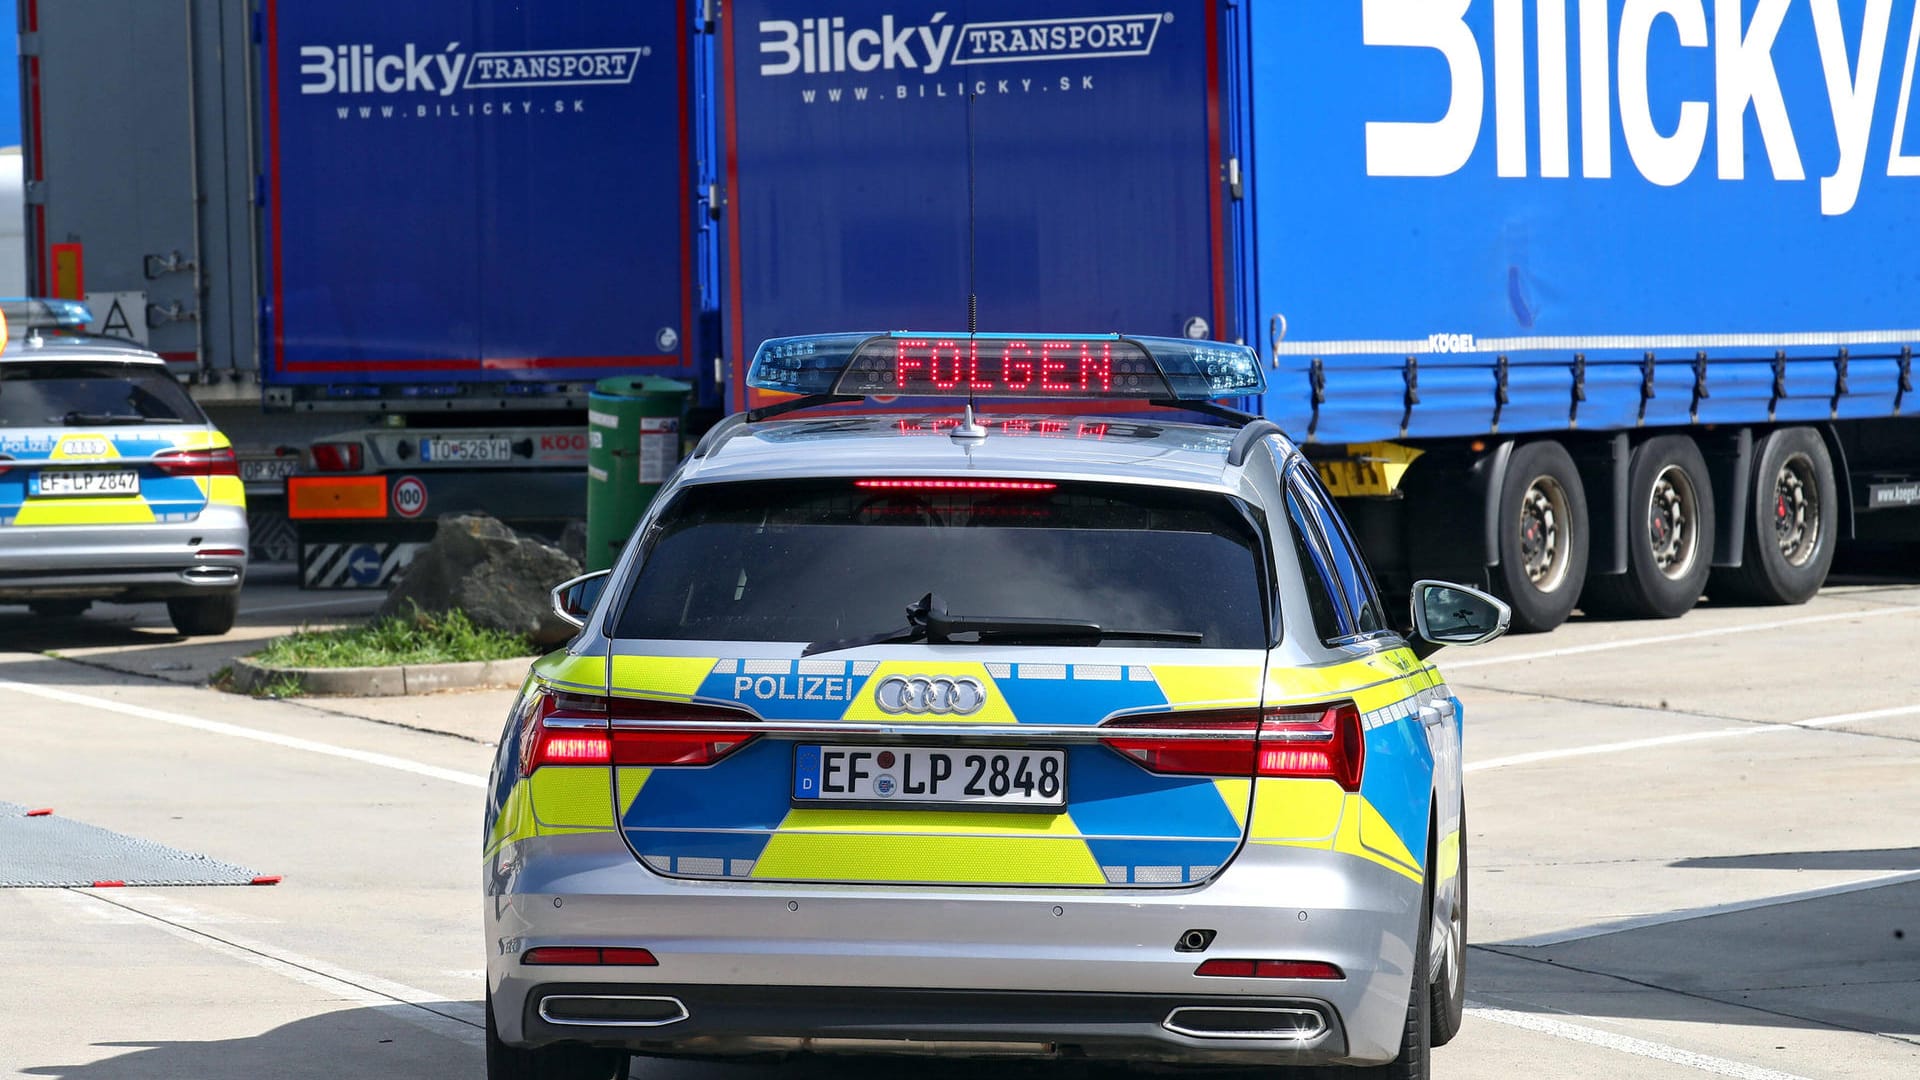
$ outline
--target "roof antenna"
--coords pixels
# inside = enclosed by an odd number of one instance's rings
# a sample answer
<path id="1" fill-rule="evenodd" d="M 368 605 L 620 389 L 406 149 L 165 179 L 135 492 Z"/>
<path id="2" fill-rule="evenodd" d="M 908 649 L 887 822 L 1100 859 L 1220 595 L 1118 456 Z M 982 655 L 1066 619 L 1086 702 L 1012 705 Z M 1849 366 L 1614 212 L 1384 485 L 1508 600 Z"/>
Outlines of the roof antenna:
<path id="1" fill-rule="evenodd" d="M 968 286 L 967 317 L 969 338 L 978 334 L 978 303 L 976 285 L 976 222 L 977 214 L 975 148 L 975 115 L 976 93 L 969 93 L 967 107 L 968 252 L 967 258 Z M 961 425 L 951 432 L 951 437 L 965 445 L 971 441 L 983 439 L 988 435 L 986 429 L 977 423 L 974 410 L 974 388 L 969 381 L 967 402 Z"/>

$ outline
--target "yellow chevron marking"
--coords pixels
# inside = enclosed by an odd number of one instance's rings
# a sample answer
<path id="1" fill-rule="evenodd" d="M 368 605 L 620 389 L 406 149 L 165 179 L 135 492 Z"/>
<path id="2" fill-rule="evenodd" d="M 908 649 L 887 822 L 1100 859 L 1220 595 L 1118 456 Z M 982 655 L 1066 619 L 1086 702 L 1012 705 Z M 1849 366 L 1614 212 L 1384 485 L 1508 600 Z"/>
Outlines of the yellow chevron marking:
<path id="1" fill-rule="evenodd" d="M 635 767 L 617 767 L 616 771 L 616 790 L 619 803 L 619 820 L 624 822 L 637 798 L 653 771 L 651 768 Z"/>
<path id="2" fill-rule="evenodd" d="M 1042 835 L 1078 836 L 1078 829 L 1068 814 L 871 810 L 827 810 L 797 809 L 790 812 L 779 827 L 780 831 L 885 833 L 892 834 L 969 836 L 984 833 L 1026 833 Z"/>
<path id="3" fill-rule="evenodd" d="M 655 657 L 616 655 L 611 659 L 612 691 L 617 696 L 690 699 L 709 675 L 717 660 L 709 657 Z"/>
<path id="4" fill-rule="evenodd" d="M 859 692 L 849 704 L 842 718 L 848 721 L 862 721 L 956 723 L 990 723 L 1009 724 L 1017 722 L 1003 694 L 983 663 L 933 658 L 923 660 L 882 662 L 861 687 Z M 986 700 L 980 711 L 962 716 L 943 714 L 888 714 L 881 710 L 876 699 L 876 691 L 881 681 L 895 675 L 906 677 L 919 676 L 971 677 L 979 681 L 986 690 Z M 849 681 L 858 682 L 858 677 L 851 677 Z"/>
<path id="5" fill-rule="evenodd" d="M 1403 841 L 1367 799 L 1357 793 L 1348 796 L 1350 808 L 1356 812 L 1345 816 L 1335 842 L 1335 850 L 1366 858 L 1417 881 L 1424 881 L 1424 874 Z"/>
<path id="6" fill-rule="evenodd" d="M 1336 781 L 1321 779 L 1261 778 L 1255 788 L 1250 838 L 1257 840 L 1319 841 L 1323 846 L 1339 830 L 1348 795 Z"/>
<path id="7" fill-rule="evenodd" d="M 1249 810 L 1252 800 L 1253 785 L 1251 780 L 1241 779 L 1216 779 L 1214 783 L 1219 794 L 1226 806 L 1233 815 L 1243 834 L 1247 833 Z"/>
<path id="8" fill-rule="evenodd" d="M 607 680 L 607 659 L 601 656 L 574 656 L 564 652 L 555 652 L 542 657 L 533 666 L 533 673 L 546 679 L 582 686 L 605 687 Z"/>
<path id="9" fill-rule="evenodd" d="M 156 520 L 152 507 L 139 496 L 118 497 L 62 497 L 29 499 L 22 506 L 13 523 L 20 526 L 56 525 L 150 524 Z"/>
<path id="10" fill-rule="evenodd" d="M 948 835 L 879 836 L 781 832 L 772 837 L 754 865 L 753 877 L 771 879 L 1028 885 L 1033 884 L 1105 885 L 1106 879 L 1084 840 L 1061 837 L 991 837 Z"/>
<path id="11" fill-rule="evenodd" d="M 1190 665 L 1154 665 L 1151 671 L 1173 710 L 1257 706 L 1261 699 L 1261 668 L 1256 664 L 1211 666 Z"/>
<path id="12" fill-rule="evenodd" d="M 210 504 L 244 507 L 246 503 L 244 484 L 238 476 L 216 476 L 201 479 L 200 485 Z"/>
<path id="13" fill-rule="evenodd" d="M 612 779 L 610 769 L 600 766 L 546 766 L 535 771 L 529 781 L 534 816 L 544 831 L 553 826 L 600 830 L 613 828 L 613 794 L 609 786 Z"/>

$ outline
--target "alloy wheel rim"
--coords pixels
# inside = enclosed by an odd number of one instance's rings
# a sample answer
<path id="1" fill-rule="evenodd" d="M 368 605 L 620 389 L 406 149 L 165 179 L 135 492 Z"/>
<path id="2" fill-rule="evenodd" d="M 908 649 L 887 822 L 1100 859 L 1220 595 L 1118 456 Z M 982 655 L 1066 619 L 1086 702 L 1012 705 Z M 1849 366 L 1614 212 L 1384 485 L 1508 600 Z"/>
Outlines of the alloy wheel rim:
<path id="1" fill-rule="evenodd" d="M 1540 592 L 1551 593 L 1558 589 L 1567 577 L 1568 561 L 1564 536 L 1564 523 L 1570 518 L 1567 491 L 1554 477 L 1544 475 L 1533 478 L 1521 499 L 1518 522 L 1521 557 L 1530 583 Z"/>
<path id="2" fill-rule="evenodd" d="M 1647 532 L 1655 567 L 1669 580 L 1681 580 L 1691 572 L 1698 558 L 1698 531 L 1699 509 L 1697 493 L 1689 475 L 1679 465 L 1669 465 L 1658 474 L 1649 494 Z"/>
<path id="3" fill-rule="evenodd" d="M 1811 560 L 1820 542 L 1818 489 L 1813 477 L 1812 460 L 1805 453 L 1795 453 L 1783 461 L 1775 479 L 1773 520 L 1776 541 L 1783 560 L 1790 566 L 1803 567 Z"/>

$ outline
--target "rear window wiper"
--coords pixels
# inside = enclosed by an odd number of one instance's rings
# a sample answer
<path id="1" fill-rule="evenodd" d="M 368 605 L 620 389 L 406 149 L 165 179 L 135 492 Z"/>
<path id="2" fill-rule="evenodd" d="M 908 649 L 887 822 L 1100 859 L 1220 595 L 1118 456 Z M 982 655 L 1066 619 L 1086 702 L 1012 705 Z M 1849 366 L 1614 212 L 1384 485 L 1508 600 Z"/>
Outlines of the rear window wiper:
<path id="1" fill-rule="evenodd" d="M 67 426 L 101 424 L 142 424 L 152 422 L 179 422 L 162 418 L 149 417 L 135 414 L 97 413 L 70 411 L 58 419 L 60 423 Z"/>
<path id="2" fill-rule="evenodd" d="M 1011 616 L 964 616 L 951 614 L 938 595 L 930 593 L 906 609 L 907 626 L 864 637 L 813 642 L 804 649 L 802 656 L 872 645 L 925 641 L 931 644 L 950 644 L 955 635 L 974 634 L 975 643 L 1064 640 L 1138 640 L 1203 642 L 1204 633 L 1185 630 L 1107 629 L 1094 622 Z"/>

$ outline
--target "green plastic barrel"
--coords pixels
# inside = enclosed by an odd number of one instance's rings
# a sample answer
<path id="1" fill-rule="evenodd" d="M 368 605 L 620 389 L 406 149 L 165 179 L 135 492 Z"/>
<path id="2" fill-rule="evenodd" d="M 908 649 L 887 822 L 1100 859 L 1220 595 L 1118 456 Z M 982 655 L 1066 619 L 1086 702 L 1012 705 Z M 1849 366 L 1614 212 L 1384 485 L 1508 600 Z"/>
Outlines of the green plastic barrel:
<path id="1" fill-rule="evenodd" d="M 613 564 L 652 498 L 681 459 L 680 424 L 692 387 L 689 383 L 657 377 L 619 377 L 599 381 L 589 398 L 589 447 L 586 570 L 606 569 Z"/>

